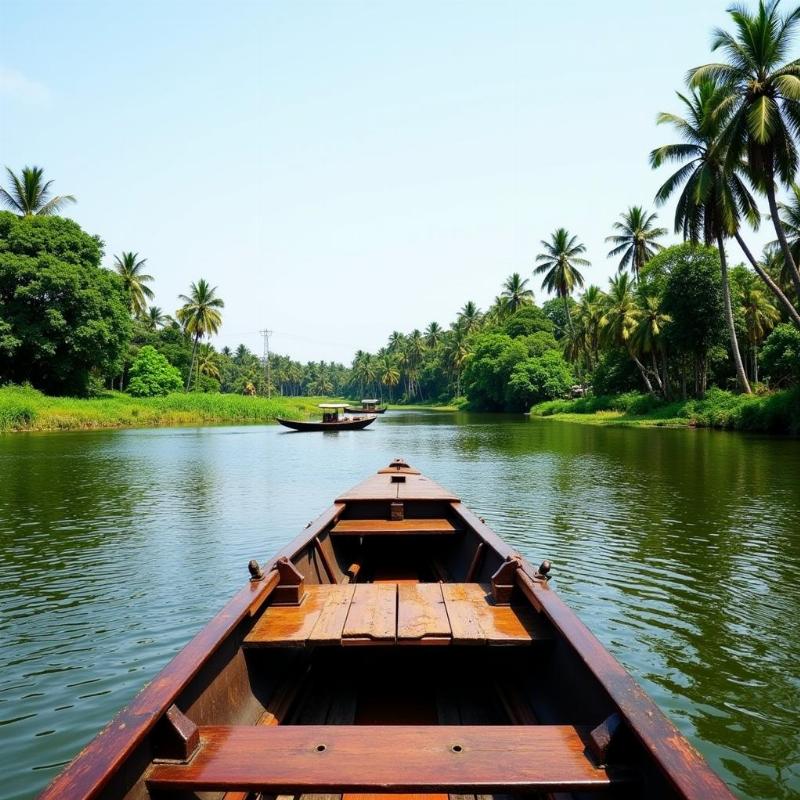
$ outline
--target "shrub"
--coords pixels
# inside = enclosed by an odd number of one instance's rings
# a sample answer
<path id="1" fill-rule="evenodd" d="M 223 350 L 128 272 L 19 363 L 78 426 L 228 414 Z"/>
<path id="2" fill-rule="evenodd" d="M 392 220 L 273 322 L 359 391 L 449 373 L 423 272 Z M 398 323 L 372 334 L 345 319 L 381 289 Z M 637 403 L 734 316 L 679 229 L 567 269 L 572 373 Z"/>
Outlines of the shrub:
<path id="1" fill-rule="evenodd" d="M 769 376 L 776 385 L 800 382 L 800 330 L 788 323 L 784 323 L 775 327 L 766 340 L 762 348 L 761 362 L 763 373 Z"/>
<path id="2" fill-rule="evenodd" d="M 163 355 L 159 353 L 150 344 L 142 347 L 130 370 L 131 377 L 128 390 L 133 396 L 142 397 L 162 396 L 180 390 L 182 384 L 181 375 L 178 369 L 172 366 Z"/>
<path id="3" fill-rule="evenodd" d="M 573 381 L 572 371 L 560 353 L 554 350 L 550 350 L 537 357 L 527 359 L 515 366 L 511 374 L 507 389 L 508 405 L 516 409 L 529 408 L 531 403 L 561 397 L 568 393 Z"/>

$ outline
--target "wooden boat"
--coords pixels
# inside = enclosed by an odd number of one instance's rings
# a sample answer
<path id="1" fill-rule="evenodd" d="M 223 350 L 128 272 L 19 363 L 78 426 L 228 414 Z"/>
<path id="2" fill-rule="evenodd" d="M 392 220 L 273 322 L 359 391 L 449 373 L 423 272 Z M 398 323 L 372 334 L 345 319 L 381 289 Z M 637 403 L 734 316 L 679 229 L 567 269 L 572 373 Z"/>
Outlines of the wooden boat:
<path id="1" fill-rule="evenodd" d="M 548 584 L 549 563 L 534 568 L 449 492 L 399 459 L 344 494 L 262 569 L 250 561 L 250 580 L 152 682 L 86 747 L 40 796 L 46 800 L 204 798 L 259 800 L 280 795 L 373 800 L 399 794 L 434 800 L 522 793 L 541 800 L 599 798 L 734 800 L 724 783 Z"/>
<path id="2" fill-rule="evenodd" d="M 362 399 L 360 407 L 350 406 L 349 405 L 345 407 L 345 411 L 349 413 L 384 414 L 388 408 L 379 406 L 379 401 L 376 399 Z"/>
<path id="3" fill-rule="evenodd" d="M 346 409 L 346 403 L 324 403 L 319 405 L 323 412 L 322 420 L 309 421 L 305 420 L 289 420 L 281 418 L 276 419 L 280 424 L 297 431 L 357 430 L 365 428 L 377 418 L 374 414 L 355 416 L 347 416 L 343 413 Z"/>

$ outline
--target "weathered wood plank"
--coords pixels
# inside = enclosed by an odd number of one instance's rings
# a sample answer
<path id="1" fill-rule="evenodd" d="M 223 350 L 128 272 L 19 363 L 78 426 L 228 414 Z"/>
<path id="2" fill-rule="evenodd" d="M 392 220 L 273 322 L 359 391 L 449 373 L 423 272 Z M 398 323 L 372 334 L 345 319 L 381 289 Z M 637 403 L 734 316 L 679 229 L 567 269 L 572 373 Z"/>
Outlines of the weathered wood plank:
<path id="1" fill-rule="evenodd" d="M 397 584 L 391 583 L 354 585 L 354 592 L 342 633 L 342 644 L 352 644 L 370 642 L 394 642 L 396 635 Z"/>
<path id="2" fill-rule="evenodd" d="M 302 643 L 309 637 L 318 619 L 327 599 L 328 585 L 309 585 L 306 589 L 306 596 L 299 606 L 268 606 L 244 640 L 247 646 L 279 645 L 294 645 Z"/>
<path id="3" fill-rule="evenodd" d="M 352 600 L 356 584 L 341 584 L 327 587 L 327 599 L 308 638 L 310 644 L 337 644 L 341 641 L 343 629 Z"/>
<path id="4" fill-rule="evenodd" d="M 146 783 L 152 790 L 248 790 L 278 793 L 396 791 L 400 792 L 485 791 L 561 791 L 597 789 L 609 786 L 613 782 L 606 769 L 595 766 L 586 754 L 580 732 L 574 726 L 391 726 L 391 736 L 382 726 L 213 726 L 201 728 L 201 749 L 189 765 L 161 764 L 154 766 Z"/>
<path id="5" fill-rule="evenodd" d="M 526 644 L 537 638 L 542 638 L 543 634 L 533 611 L 526 606 L 504 606 L 494 604 L 489 584 L 467 583 L 463 584 L 441 584 L 442 592 L 452 631 L 453 642 L 457 644 Z"/>
<path id="6" fill-rule="evenodd" d="M 398 584 L 397 617 L 397 639 L 399 644 L 410 643 L 449 643 L 451 636 L 451 629 L 442 594 L 441 584 L 436 583 Z"/>

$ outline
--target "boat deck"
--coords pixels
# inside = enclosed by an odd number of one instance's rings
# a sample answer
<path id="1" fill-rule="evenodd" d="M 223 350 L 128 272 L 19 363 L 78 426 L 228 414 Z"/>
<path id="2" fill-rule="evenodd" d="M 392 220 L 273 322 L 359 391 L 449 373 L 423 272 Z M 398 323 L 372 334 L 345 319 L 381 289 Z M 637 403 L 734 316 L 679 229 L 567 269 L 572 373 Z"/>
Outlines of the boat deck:
<path id="1" fill-rule="evenodd" d="M 298 606 L 270 605 L 244 640 L 245 647 L 320 645 L 444 645 L 453 644 L 526 645 L 549 638 L 549 633 L 529 607 L 494 604 L 490 585 L 475 583 L 423 583 L 390 581 L 364 584 L 324 585 L 307 586 L 304 601 Z"/>

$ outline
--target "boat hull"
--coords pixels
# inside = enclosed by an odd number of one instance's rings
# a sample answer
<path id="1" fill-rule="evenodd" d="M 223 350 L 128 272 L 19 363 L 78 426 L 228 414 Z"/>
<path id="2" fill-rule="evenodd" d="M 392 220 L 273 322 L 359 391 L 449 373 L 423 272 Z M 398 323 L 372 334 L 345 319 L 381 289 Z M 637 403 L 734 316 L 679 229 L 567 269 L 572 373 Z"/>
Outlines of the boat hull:
<path id="1" fill-rule="evenodd" d="M 299 432 L 316 431 L 359 430 L 363 429 L 375 421 L 376 417 L 371 415 L 364 417 L 346 419 L 335 422 L 289 420 L 280 418 L 277 420 L 281 425 Z"/>
<path id="2" fill-rule="evenodd" d="M 401 793 L 515 794 L 522 791 L 579 800 L 596 790 L 604 800 L 736 800 L 725 784 L 549 585 L 545 563 L 536 570 L 451 493 L 402 462 L 394 462 L 346 493 L 262 568 L 250 562 L 251 579 L 214 618 L 69 765 L 39 797 L 48 800 L 148 800 L 227 791 L 226 798 L 284 794 Z"/>

